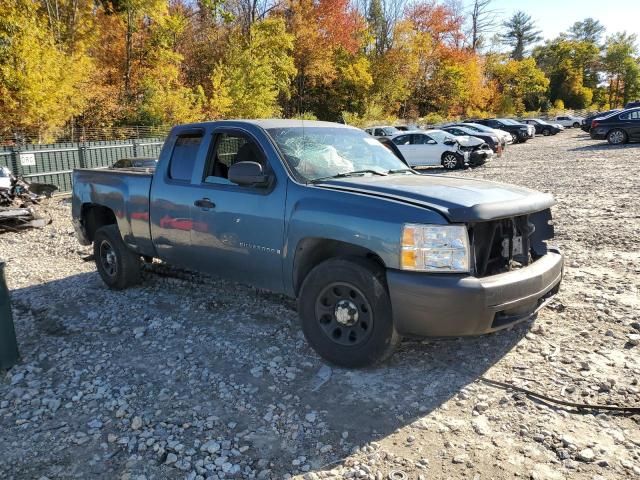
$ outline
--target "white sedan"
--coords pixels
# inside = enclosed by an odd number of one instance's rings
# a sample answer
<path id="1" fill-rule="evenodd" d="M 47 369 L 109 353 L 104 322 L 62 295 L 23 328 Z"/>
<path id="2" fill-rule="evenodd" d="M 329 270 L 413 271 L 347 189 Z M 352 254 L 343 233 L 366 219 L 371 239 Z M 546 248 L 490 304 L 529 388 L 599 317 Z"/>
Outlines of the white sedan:
<path id="1" fill-rule="evenodd" d="M 476 146 L 485 143 L 474 137 L 457 137 L 441 130 L 415 130 L 417 131 L 404 132 L 391 136 L 390 139 L 396 146 L 410 166 L 441 166 L 447 169 L 463 168 L 470 163 L 470 155 Z"/>
<path id="2" fill-rule="evenodd" d="M 565 127 L 570 127 L 579 128 L 584 120 L 584 118 L 575 116 L 565 115 L 557 116 L 553 119 L 551 123 L 556 123 Z"/>

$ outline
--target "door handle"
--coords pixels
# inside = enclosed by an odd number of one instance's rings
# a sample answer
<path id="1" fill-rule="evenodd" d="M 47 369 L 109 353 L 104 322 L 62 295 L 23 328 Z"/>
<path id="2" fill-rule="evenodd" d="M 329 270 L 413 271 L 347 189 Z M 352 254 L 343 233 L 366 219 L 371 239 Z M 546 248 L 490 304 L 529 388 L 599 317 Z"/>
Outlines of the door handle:
<path id="1" fill-rule="evenodd" d="M 195 200 L 194 205 L 197 207 L 205 209 L 211 209 L 215 208 L 215 203 L 213 203 L 210 199 L 206 198 Z"/>

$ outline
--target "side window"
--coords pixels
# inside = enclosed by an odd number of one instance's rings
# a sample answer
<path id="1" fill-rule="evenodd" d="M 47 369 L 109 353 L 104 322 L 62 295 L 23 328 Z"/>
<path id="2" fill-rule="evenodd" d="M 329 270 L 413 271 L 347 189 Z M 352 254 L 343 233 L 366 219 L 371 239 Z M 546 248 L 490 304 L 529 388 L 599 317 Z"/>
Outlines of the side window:
<path id="1" fill-rule="evenodd" d="M 374 130 L 374 136 L 384 136 L 384 134 L 383 130 L 378 128 Z"/>
<path id="2" fill-rule="evenodd" d="M 640 120 L 640 111 L 632 111 L 623 114 L 618 117 L 622 120 Z"/>
<path id="3" fill-rule="evenodd" d="M 402 135 L 393 139 L 393 143 L 397 145 L 407 145 L 411 144 L 411 135 Z"/>
<path id="4" fill-rule="evenodd" d="M 172 152 L 169 169 L 169 176 L 171 179 L 190 182 L 198 151 L 202 142 L 203 134 L 186 134 L 178 136 Z"/>
<path id="5" fill-rule="evenodd" d="M 417 145 L 421 145 L 426 143 L 426 136 L 421 134 L 413 134 L 412 137 L 411 144 Z"/>
<path id="6" fill-rule="evenodd" d="M 262 152 L 253 140 L 241 134 L 229 133 L 217 134 L 215 141 L 214 148 L 207 163 L 204 174 L 204 181 L 208 183 L 231 183 L 227 180 L 229 168 L 235 163 L 248 161 L 260 163 L 266 171 L 267 166 L 266 161 Z"/>

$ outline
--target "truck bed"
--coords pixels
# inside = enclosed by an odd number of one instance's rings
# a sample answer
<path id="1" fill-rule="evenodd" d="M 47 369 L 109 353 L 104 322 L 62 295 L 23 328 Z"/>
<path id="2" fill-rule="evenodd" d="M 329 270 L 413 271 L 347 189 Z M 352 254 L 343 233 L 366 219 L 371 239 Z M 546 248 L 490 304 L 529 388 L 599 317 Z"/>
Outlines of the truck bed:
<path id="1" fill-rule="evenodd" d="M 97 205 L 109 208 L 114 212 L 121 233 L 125 242 L 133 249 L 144 255 L 153 256 L 155 252 L 151 239 L 149 222 L 150 216 L 149 202 L 153 173 L 145 169 L 119 169 L 115 170 L 97 169 L 76 169 L 73 173 L 73 218 L 81 218 L 80 212 L 74 211 L 84 205 Z"/>

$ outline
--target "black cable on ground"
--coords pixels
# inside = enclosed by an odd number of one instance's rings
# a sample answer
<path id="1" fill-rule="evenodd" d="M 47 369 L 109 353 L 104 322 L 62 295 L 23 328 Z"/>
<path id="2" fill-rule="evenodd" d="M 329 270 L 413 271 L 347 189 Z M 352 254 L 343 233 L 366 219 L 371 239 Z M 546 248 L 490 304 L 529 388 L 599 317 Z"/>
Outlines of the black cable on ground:
<path id="1" fill-rule="evenodd" d="M 625 412 L 633 414 L 640 414 L 640 407 L 636 407 L 609 405 L 598 405 L 582 403 L 576 403 L 554 398 L 520 387 L 514 386 L 514 385 L 484 377 L 479 377 L 479 380 L 489 385 L 521 392 L 531 397 L 540 399 L 550 403 L 556 404 L 583 410 L 589 409 L 592 410 L 604 410 L 621 412 Z"/>

